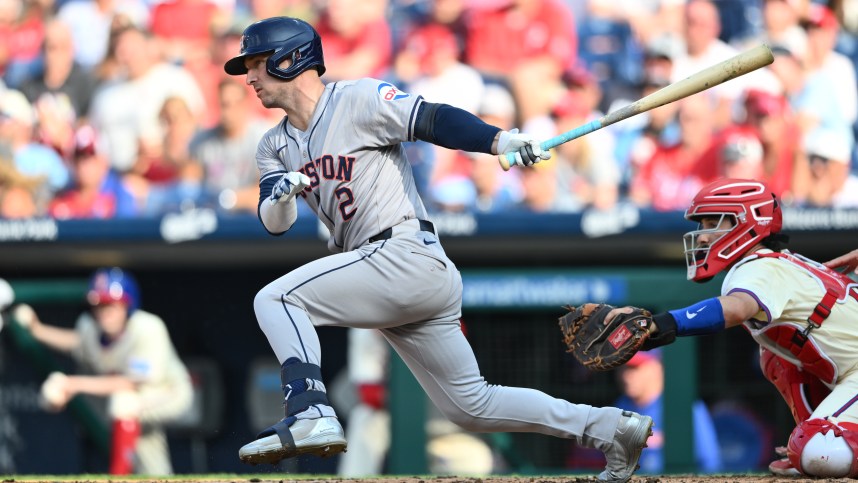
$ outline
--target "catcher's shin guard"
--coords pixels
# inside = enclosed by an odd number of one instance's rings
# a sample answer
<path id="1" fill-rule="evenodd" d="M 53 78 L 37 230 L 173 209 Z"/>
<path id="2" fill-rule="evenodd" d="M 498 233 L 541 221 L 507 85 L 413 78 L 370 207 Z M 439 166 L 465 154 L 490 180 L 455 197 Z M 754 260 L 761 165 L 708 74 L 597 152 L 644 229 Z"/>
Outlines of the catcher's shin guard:
<path id="1" fill-rule="evenodd" d="M 796 423 L 798 424 L 809 419 L 813 411 L 830 392 L 829 388 L 822 383 L 818 378 L 803 371 L 794 365 L 784 360 L 765 348 L 761 348 L 760 364 L 763 374 L 778 390 L 789 407 Z"/>
<path id="2" fill-rule="evenodd" d="M 787 447 L 789 460 L 793 467 L 800 470 L 803 474 L 812 476 L 834 478 L 855 478 L 858 474 L 858 424 L 844 422 L 839 424 L 823 419 L 816 418 L 799 423 L 792 433 Z"/>
<path id="3" fill-rule="evenodd" d="M 115 419 L 112 425 L 112 433 L 110 457 L 109 473 L 113 475 L 125 475 L 132 474 L 135 468 L 136 452 L 136 445 L 141 429 L 139 421 L 135 419 Z"/>

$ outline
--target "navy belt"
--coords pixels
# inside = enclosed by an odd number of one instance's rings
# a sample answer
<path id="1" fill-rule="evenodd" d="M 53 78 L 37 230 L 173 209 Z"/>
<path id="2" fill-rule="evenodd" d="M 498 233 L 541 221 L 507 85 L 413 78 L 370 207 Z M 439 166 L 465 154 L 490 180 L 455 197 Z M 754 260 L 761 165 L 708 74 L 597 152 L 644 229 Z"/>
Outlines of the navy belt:
<path id="1" fill-rule="evenodd" d="M 371 243 L 391 238 L 393 233 L 393 229 L 394 228 L 390 227 L 376 235 L 370 238 L 369 238 L 368 242 Z M 418 220 L 420 230 L 430 232 L 436 234 L 434 226 L 432 222 L 425 220 Z"/>

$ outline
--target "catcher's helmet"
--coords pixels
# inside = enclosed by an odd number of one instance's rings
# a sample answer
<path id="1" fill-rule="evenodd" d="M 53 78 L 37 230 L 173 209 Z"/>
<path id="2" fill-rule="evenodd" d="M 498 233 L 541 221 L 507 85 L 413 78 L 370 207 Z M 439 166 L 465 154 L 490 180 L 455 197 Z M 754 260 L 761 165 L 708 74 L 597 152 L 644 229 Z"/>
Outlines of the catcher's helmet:
<path id="1" fill-rule="evenodd" d="M 131 274 L 119 268 L 114 267 L 112 268 L 99 268 L 91 277 L 87 294 L 87 301 L 91 306 L 95 306 L 107 303 L 120 301 L 127 304 L 129 314 L 139 307 L 140 303 L 140 292 L 137 283 Z"/>
<path id="2" fill-rule="evenodd" d="M 266 63 L 267 71 L 272 76 L 286 80 L 292 79 L 311 67 L 315 67 L 321 76 L 325 71 L 321 40 L 314 28 L 305 21 L 289 17 L 274 17 L 254 22 L 244 30 L 241 40 L 240 54 L 225 63 L 224 70 L 229 75 L 242 75 L 248 73 L 244 63 L 245 57 L 258 54 L 271 53 Z M 278 67 L 286 58 L 291 58 L 291 65 L 285 69 Z"/>
<path id="3" fill-rule="evenodd" d="M 695 197 L 685 214 L 686 219 L 699 222 L 702 217 L 721 217 L 721 222 L 728 216 L 732 222 L 732 227 L 725 229 L 721 228 L 721 223 L 714 229 L 700 229 L 686 233 L 684 237 L 684 245 L 687 268 L 687 279 L 699 282 L 707 281 L 723 270 L 729 267 L 746 254 L 749 249 L 770 235 L 779 233 L 782 227 L 782 213 L 779 201 L 774 193 L 763 183 L 751 180 L 727 178 L 713 182 L 701 189 Z M 723 234 L 707 247 L 697 247 L 698 237 L 702 234 Z"/>

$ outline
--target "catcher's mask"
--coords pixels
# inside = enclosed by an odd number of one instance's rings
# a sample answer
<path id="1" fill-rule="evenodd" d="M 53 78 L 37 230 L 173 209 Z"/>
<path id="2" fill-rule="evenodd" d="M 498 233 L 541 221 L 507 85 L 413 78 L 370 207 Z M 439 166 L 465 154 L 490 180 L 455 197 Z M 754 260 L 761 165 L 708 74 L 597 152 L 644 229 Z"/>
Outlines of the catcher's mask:
<path id="1" fill-rule="evenodd" d="M 321 39 L 315 29 L 305 21 L 289 17 L 273 17 L 252 23 L 243 31 L 239 55 L 226 62 L 224 66 L 225 72 L 230 75 L 243 75 L 248 72 L 243 60 L 248 56 L 270 53 L 266 63 L 266 70 L 270 75 L 285 80 L 292 79 L 308 69 L 315 67 L 320 76 L 325 72 Z M 280 64 L 287 58 L 291 60 L 291 64 L 285 69 L 280 68 Z"/>
<path id="2" fill-rule="evenodd" d="M 704 229 L 700 225 L 697 230 L 684 234 L 684 249 L 687 267 L 687 279 L 699 282 L 705 282 L 732 265 L 746 254 L 749 249 L 770 235 L 780 232 L 782 225 L 782 214 L 779 201 L 766 185 L 758 181 L 739 179 L 722 179 L 709 184 L 698 192 L 685 214 L 686 219 L 700 223 L 703 217 L 719 217 L 719 221 L 715 228 Z M 715 241 L 704 247 L 698 246 L 699 238 L 702 234 L 720 235 Z M 733 225 L 724 229 L 724 220 L 729 218 Z"/>

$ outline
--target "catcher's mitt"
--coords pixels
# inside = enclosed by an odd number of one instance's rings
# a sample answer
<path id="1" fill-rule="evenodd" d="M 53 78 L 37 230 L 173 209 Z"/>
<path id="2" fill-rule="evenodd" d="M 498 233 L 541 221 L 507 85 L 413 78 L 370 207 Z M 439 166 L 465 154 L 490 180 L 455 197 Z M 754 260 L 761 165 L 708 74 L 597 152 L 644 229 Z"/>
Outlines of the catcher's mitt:
<path id="1" fill-rule="evenodd" d="M 563 341 L 578 361 L 591 370 L 600 371 L 612 369 L 626 363 L 641 347 L 650 335 L 657 331 L 650 312 L 644 309 L 636 308 L 629 314 L 621 313 L 616 316 L 607 325 L 605 320 L 609 312 L 615 308 L 611 305 L 587 303 L 578 307 L 565 306 L 569 312 L 559 318 L 559 324 L 563 337 Z"/>

